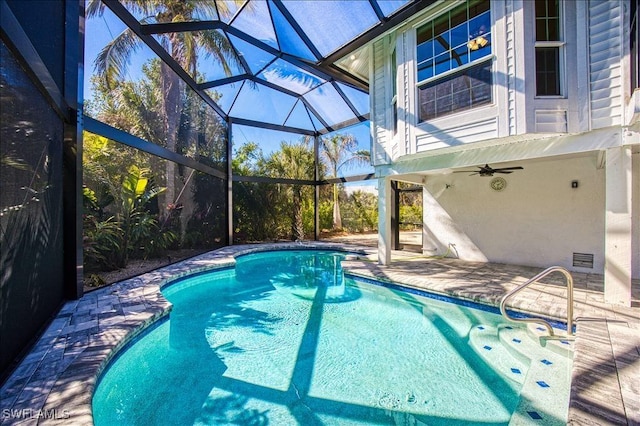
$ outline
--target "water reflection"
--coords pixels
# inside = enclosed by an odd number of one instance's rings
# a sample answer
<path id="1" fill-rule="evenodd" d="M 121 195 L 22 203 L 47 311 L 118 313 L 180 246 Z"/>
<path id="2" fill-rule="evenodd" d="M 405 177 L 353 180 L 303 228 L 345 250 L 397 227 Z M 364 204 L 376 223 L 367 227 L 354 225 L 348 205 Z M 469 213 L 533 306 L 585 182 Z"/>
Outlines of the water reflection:
<path id="1" fill-rule="evenodd" d="M 319 287 L 326 290 L 325 302 L 330 303 L 351 301 L 359 298 L 359 291 L 354 287 L 346 286 L 341 262 L 345 257 L 345 253 L 323 252 L 312 254 L 301 251 L 290 251 L 286 252 L 271 252 L 239 257 L 236 264 L 236 278 L 239 282 L 256 281 L 264 285 L 271 285 L 276 289 L 285 290 L 298 297 L 313 300 Z M 278 260 L 274 261 L 276 255 Z"/>

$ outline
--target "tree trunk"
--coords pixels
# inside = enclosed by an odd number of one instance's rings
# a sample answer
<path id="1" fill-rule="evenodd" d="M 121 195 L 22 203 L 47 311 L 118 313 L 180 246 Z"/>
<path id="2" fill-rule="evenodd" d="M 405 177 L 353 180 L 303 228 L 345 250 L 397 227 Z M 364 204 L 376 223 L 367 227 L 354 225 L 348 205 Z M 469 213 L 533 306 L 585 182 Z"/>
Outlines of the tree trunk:
<path id="1" fill-rule="evenodd" d="M 172 152 L 176 151 L 177 134 L 182 106 L 181 99 L 180 81 L 176 74 L 163 62 L 161 63 L 162 89 L 164 94 L 162 107 L 163 113 L 163 118 L 166 141 L 166 148 Z M 175 163 L 165 159 L 166 182 L 165 201 L 166 207 L 170 209 L 176 206 L 169 206 L 175 202 L 176 194 Z M 165 214 L 171 214 L 168 210 Z"/>
<path id="2" fill-rule="evenodd" d="M 334 200 L 333 209 L 333 228 L 336 230 L 342 230 L 342 223 L 339 202 L 339 188 L 337 184 L 334 184 L 333 191 L 333 202 Z"/>
<path id="3" fill-rule="evenodd" d="M 301 197 L 301 188 L 297 187 L 294 187 L 293 192 L 293 211 L 292 232 L 293 240 L 304 240 L 304 232 L 302 212 Z"/>

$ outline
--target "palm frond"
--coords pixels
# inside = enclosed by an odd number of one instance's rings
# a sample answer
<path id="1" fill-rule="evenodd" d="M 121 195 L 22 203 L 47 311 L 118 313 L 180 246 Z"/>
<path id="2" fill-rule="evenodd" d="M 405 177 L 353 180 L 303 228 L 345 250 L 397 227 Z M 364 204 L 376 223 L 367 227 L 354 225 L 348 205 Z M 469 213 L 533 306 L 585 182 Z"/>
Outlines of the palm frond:
<path id="1" fill-rule="evenodd" d="M 360 165 L 364 165 L 370 163 L 371 159 L 370 152 L 367 150 L 359 150 L 352 153 L 352 156 L 346 159 L 342 162 L 338 168 L 345 167 L 350 167 Z"/>
<path id="2" fill-rule="evenodd" d="M 193 14 L 193 18 L 200 20 L 210 20 L 219 18 L 218 11 L 216 7 L 216 0 L 189 0 L 188 3 L 192 6 Z"/>
<path id="3" fill-rule="evenodd" d="M 131 54 L 135 53 L 140 48 L 140 41 L 135 35 L 131 29 L 127 28 L 103 48 L 99 53 L 95 60 L 94 65 L 96 73 L 104 80 L 108 88 L 112 89 L 127 71 Z"/>
<path id="4" fill-rule="evenodd" d="M 8 166 L 19 170 L 28 171 L 32 171 L 31 166 L 21 159 L 17 158 L 13 158 L 8 155 L 2 155 L 0 158 L 0 164 Z"/>
<path id="5" fill-rule="evenodd" d="M 87 18 L 103 16 L 105 6 L 104 3 L 100 0 L 87 0 L 85 8 L 85 14 Z"/>
<path id="6" fill-rule="evenodd" d="M 197 39 L 198 43 L 204 50 L 205 58 L 212 56 L 219 61 L 226 75 L 228 76 L 232 75 L 232 70 L 230 66 L 241 67 L 241 63 L 228 39 L 223 35 L 217 31 L 211 30 L 203 31 L 197 33 Z"/>

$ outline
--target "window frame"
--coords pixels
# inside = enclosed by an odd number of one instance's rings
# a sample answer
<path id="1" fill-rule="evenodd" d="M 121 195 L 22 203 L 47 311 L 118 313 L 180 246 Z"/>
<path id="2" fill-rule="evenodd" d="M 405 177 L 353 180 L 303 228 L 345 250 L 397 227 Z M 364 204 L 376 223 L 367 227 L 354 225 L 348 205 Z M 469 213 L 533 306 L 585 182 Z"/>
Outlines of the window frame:
<path id="1" fill-rule="evenodd" d="M 457 2 L 449 8 L 413 26 L 414 34 L 415 73 L 416 103 L 417 108 L 416 115 L 417 124 L 419 125 L 432 120 L 436 120 L 462 113 L 468 113 L 476 109 L 490 106 L 495 104 L 495 64 L 496 56 L 494 52 L 494 12 L 489 1 L 489 9 L 471 18 L 467 16 L 466 23 L 488 12 L 490 26 L 488 31 L 490 43 L 490 50 L 485 56 L 471 60 L 468 62 L 455 68 L 444 71 L 438 74 L 418 81 L 418 75 L 420 71 L 419 66 L 420 62 L 418 56 L 418 33 L 420 29 L 428 25 L 433 25 L 439 17 L 449 13 L 456 8 L 464 4 L 469 8 L 469 0 L 466 0 Z M 490 61 L 491 85 L 490 91 L 491 97 L 489 102 L 466 108 L 448 112 L 436 117 L 425 119 L 421 118 L 420 90 L 424 87 L 440 80 L 445 80 L 454 74 L 463 73 L 471 69 L 479 66 Z M 455 46 L 447 51 L 453 51 Z M 435 40 L 434 38 L 425 41 Z M 447 29 L 451 31 L 452 27 Z M 434 55 L 431 59 L 438 55 Z"/>
<path id="2" fill-rule="evenodd" d="M 567 97 L 566 72 L 566 41 L 564 19 L 565 19 L 564 2 L 559 1 L 558 10 L 558 36 L 559 40 L 547 41 L 537 41 L 537 17 L 534 3 L 533 15 L 534 29 L 534 48 L 533 61 L 534 59 L 535 95 L 535 99 L 563 99 Z M 538 49 L 549 49 L 550 47 L 558 50 L 558 82 L 559 94 L 547 95 L 538 95 L 538 81 L 537 77 L 538 73 L 537 53 Z M 551 1 L 549 0 L 541 0 L 544 1 Z"/>

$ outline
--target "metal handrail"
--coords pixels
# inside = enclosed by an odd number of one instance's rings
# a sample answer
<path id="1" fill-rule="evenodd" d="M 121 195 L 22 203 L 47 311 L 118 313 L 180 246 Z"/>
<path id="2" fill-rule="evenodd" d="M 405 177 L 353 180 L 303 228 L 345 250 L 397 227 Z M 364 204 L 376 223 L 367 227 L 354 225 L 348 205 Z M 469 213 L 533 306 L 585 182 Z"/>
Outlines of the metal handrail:
<path id="1" fill-rule="evenodd" d="M 500 310 L 502 315 L 509 320 L 515 322 L 523 322 L 538 323 L 543 325 L 548 329 L 550 337 L 554 337 L 554 332 L 550 323 L 542 319 L 536 318 L 514 318 L 508 315 L 506 308 L 506 301 L 516 293 L 533 283 L 543 278 L 549 274 L 556 271 L 560 272 L 565 276 L 567 283 L 567 336 L 573 336 L 573 278 L 568 270 L 559 266 L 553 266 L 546 269 L 524 283 L 505 294 L 501 300 L 500 305 Z"/>

